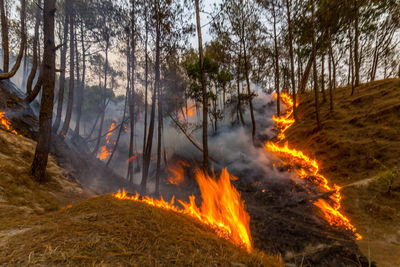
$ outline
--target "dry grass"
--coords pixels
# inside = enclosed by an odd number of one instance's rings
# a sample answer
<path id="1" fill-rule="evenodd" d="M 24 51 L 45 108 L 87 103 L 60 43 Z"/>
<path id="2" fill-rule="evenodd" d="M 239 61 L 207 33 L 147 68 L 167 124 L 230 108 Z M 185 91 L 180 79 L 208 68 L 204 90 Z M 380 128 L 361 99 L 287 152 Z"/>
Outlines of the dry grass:
<path id="1" fill-rule="evenodd" d="M 83 201 L 88 195 L 78 186 L 66 178 L 67 173 L 55 164 L 54 158 L 50 157 L 47 173 L 49 180 L 46 184 L 34 183 L 29 174 L 30 164 L 33 158 L 35 144 L 32 140 L 0 130 L 0 265 L 23 266 L 31 265 L 38 266 L 86 266 L 90 265 L 113 266 L 283 266 L 280 256 L 272 256 L 256 251 L 249 253 L 244 249 L 236 247 L 229 242 L 220 238 L 209 228 L 186 216 L 152 207 L 142 203 L 116 199 L 110 196 L 102 196 Z M 74 202 L 73 207 L 60 208 Z"/>
<path id="2" fill-rule="evenodd" d="M 329 102 L 321 104 L 321 117 L 323 128 L 320 132 L 315 132 L 315 124 L 314 102 L 312 94 L 304 96 L 298 109 L 299 119 L 287 133 L 289 143 L 298 148 L 317 158 L 321 165 L 321 172 L 328 177 L 331 182 L 342 186 L 351 185 L 342 189 L 344 210 L 366 238 L 358 244 L 366 256 L 370 248 L 372 259 L 376 260 L 380 266 L 391 266 L 400 265 L 400 221 L 400 177 L 394 180 L 391 194 L 387 194 L 383 180 L 378 178 L 388 171 L 395 171 L 400 165 L 400 79 L 389 79 L 361 85 L 356 91 L 354 96 L 350 96 L 351 88 L 347 87 L 334 89 L 334 113 L 329 113 Z M 386 248 L 391 249 L 386 253 L 382 253 Z M 388 169 L 382 168 L 382 162 Z"/>
<path id="3" fill-rule="evenodd" d="M 186 216 L 146 205 L 142 203 L 116 199 L 110 196 L 101 196 L 80 203 L 66 209 L 33 218 L 30 222 L 19 225 L 20 229 L 29 229 L 8 238 L 7 245 L 0 249 L 0 264 L 8 263 L 14 265 L 64 265 L 68 266 L 83 265 L 154 266 L 282 266 L 281 258 L 273 256 L 269 256 L 260 252 L 248 253 L 243 249 L 235 247 L 227 241 L 219 238 L 208 228 Z"/>

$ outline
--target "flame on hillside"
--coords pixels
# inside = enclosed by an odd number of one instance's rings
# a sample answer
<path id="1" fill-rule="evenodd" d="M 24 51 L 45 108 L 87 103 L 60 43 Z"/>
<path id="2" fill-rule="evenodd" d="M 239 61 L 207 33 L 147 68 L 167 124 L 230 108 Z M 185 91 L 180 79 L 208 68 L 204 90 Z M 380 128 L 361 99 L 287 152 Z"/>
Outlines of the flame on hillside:
<path id="1" fill-rule="evenodd" d="M 219 178 L 209 176 L 199 169 L 195 171 L 195 177 L 201 192 L 202 202 L 199 208 L 195 202 L 195 196 L 190 196 L 188 202 L 178 200 L 182 207 L 182 209 L 174 204 L 174 196 L 170 202 L 165 201 L 162 197 L 158 200 L 148 196 L 141 197 L 137 194 L 129 197 L 124 190 L 112 195 L 119 199 L 128 199 L 134 201 L 142 202 L 150 205 L 190 216 L 209 226 L 214 229 L 219 236 L 229 240 L 236 245 L 245 247 L 250 252 L 252 245 L 249 225 L 251 220 L 245 209 L 244 202 L 235 187 L 230 183 L 232 177 L 225 168 Z"/>
<path id="2" fill-rule="evenodd" d="M 111 151 L 110 151 L 109 147 L 111 143 L 110 140 L 111 135 L 112 137 L 113 131 L 114 131 L 116 126 L 114 122 L 113 122 L 110 127 L 106 136 L 106 145 L 102 146 L 100 149 L 100 151 L 97 156 L 100 160 L 105 160 L 111 155 Z"/>
<path id="3" fill-rule="evenodd" d="M 0 112 L 0 124 L 4 126 L 6 130 L 7 130 L 16 135 L 18 135 L 18 133 L 14 130 L 13 130 L 11 126 L 11 122 L 10 121 L 6 119 L 5 114 L 5 112 Z"/>
<path id="4" fill-rule="evenodd" d="M 323 175 L 319 173 L 319 165 L 317 161 L 311 158 L 301 151 L 289 147 L 288 142 L 287 141 L 283 146 L 272 142 L 269 142 L 264 145 L 266 149 L 277 154 L 281 157 L 290 162 L 290 165 L 296 166 L 295 170 L 300 178 L 309 180 L 318 185 L 320 189 L 326 192 L 331 192 L 330 198 L 332 205 L 323 199 L 319 199 L 313 204 L 318 207 L 319 207 L 330 225 L 341 226 L 349 230 L 353 231 L 357 240 L 362 239 L 362 236 L 356 232 L 356 228 L 352 225 L 347 217 L 340 212 L 342 197 L 339 186 L 335 185 L 333 187 L 329 186 L 328 180 Z M 281 93 L 281 99 L 287 108 L 287 112 L 279 117 L 273 117 L 273 119 L 279 132 L 278 136 L 278 140 L 282 141 L 285 137 L 284 132 L 293 125 L 294 121 L 292 117 L 293 111 L 293 102 L 289 95 L 285 93 Z"/>

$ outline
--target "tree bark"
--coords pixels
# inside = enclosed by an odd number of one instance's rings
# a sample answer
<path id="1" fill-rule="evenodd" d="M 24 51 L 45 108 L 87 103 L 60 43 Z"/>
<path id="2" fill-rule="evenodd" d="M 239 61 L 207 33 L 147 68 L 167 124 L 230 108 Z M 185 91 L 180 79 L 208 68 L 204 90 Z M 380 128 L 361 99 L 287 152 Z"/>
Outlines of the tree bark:
<path id="1" fill-rule="evenodd" d="M 147 127 L 148 107 L 148 33 L 149 29 L 148 24 L 148 7 L 146 2 L 145 7 L 145 57 L 145 89 L 144 110 L 144 131 L 143 138 L 142 155 L 142 159 L 143 161 L 143 157 L 146 146 Z"/>
<path id="2" fill-rule="evenodd" d="M 323 51 L 321 54 L 321 88 L 323 99 L 324 104 L 326 101 L 325 83 L 325 55 Z"/>
<path id="3" fill-rule="evenodd" d="M 196 15 L 196 19 L 198 39 L 199 53 L 200 62 L 201 78 L 202 93 L 203 115 L 203 124 L 202 122 L 203 130 L 203 172 L 208 173 L 208 135 L 208 108 L 207 85 L 205 72 L 204 65 L 204 58 L 202 42 L 202 36 L 200 20 L 199 0 L 195 0 Z"/>
<path id="4" fill-rule="evenodd" d="M 74 88 L 75 74 L 74 70 L 75 66 L 75 44 L 74 23 L 73 0 L 69 0 L 67 1 L 71 1 L 69 5 L 69 18 L 70 28 L 69 26 L 70 34 L 70 63 L 69 84 L 68 101 L 66 113 L 63 126 L 60 133 L 61 138 L 65 138 L 68 132 L 72 115 L 73 102 L 74 96 Z"/>
<path id="5" fill-rule="evenodd" d="M 330 29 L 328 34 L 329 50 L 329 60 L 328 58 L 329 66 L 329 89 L 330 107 L 330 111 L 332 114 L 333 110 L 333 92 L 332 71 L 332 63 L 333 55 L 332 46 L 332 42 L 331 38 Z"/>
<path id="6" fill-rule="evenodd" d="M 55 76 L 55 54 L 54 31 L 54 17 L 56 10 L 56 0 L 44 0 L 43 23 L 43 30 L 45 38 L 44 40 L 43 69 L 43 90 L 40 109 L 39 120 L 39 133 L 38 140 L 31 169 L 31 173 L 35 180 L 40 181 L 45 181 L 45 173 L 51 141 L 51 132 L 52 122 Z"/>

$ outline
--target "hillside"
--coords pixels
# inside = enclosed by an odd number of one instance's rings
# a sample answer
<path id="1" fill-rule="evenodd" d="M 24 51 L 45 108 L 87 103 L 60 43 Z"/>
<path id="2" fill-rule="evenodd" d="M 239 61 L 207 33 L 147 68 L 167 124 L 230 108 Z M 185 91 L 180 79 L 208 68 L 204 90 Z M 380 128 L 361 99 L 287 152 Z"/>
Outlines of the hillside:
<path id="1" fill-rule="evenodd" d="M 389 79 L 361 85 L 355 92 L 353 96 L 350 96 L 351 88 L 347 87 L 334 89 L 334 113 L 329 113 L 329 102 L 321 104 L 321 119 L 323 127 L 321 131 L 315 132 L 314 98 L 312 94 L 304 95 L 298 108 L 298 115 L 299 119 L 287 132 L 287 139 L 292 146 L 308 153 L 319 161 L 321 168 L 321 173 L 328 177 L 329 181 L 343 187 L 342 191 L 344 211 L 348 215 L 364 237 L 358 244 L 365 255 L 369 255 L 381 266 L 396 266 L 400 264 L 400 212 L 400 107 L 400 79 Z"/>
<path id="2" fill-rule="evenodd" d="M 276 256 L 269 256 L 260 252 L 249 253 L 218 237 L 212 230 L 189 217 L 149 206 L 145 204 L 124 200 L 119 200 L 107 195 L 86 199 L 91 196 L 78 185 L 68 179 L 68 173 L 57 165 L 52 156 L 47 170 L 50 179 L 47 183 L 40 185 L 32 181 L 29 175 L 29 169 L 33 156 L 35 142 L 27 138 L 0 129 L 0 264 L 23 265 L 91 265 L 100 264 L 104 265 L 163 266 L 177 265 L 216 266 L 281 266 L 281 259 Z"/>

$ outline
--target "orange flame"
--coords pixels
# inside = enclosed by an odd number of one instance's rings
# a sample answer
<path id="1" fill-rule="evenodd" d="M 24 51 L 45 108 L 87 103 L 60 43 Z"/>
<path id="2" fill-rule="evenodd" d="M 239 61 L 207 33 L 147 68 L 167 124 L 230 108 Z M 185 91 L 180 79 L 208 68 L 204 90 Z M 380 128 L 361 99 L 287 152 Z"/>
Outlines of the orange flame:
<path id="1" fill-rule="evenodd" d="M 134 160 L 135 159 L 137 159 L 138 155 L 135 155 L 131 157 L 127 160 L 127 164 L 128 163 Z"/>
<path id="2" fill-rule="evenodd" d="M 11 126 L 11 122 L 5 118 L 5 112 L 0 112 L 0 124 L 4 126 L 6 129 L 7 130 L 16 135 L 18 135 L 18 133 L 14 130 L 13 130 Z"/>
<path id="3" fill-rule="evenodd" d="M 183 161 L 179 161 L 179 164 L 175 164 L 171 165 L 168 167 L 168 170 L 171 174 L 172 175 L 168 178 L 168 182 L 171 184 L 176 185 L 178 186 L 182 184 L 184 180 L 184 170 L 182 166 L 189 167 L 187 166 L 191 166 L 189 164 Z"/>
<path id="4" fill-rule="evenodd" d="M 210 177 L 200 170 L 195 170 L 195 176 L 201 192 L 202 199 L 202 203 L 199 208 L 195 202 L 195 196 L 189 196 L 189 202 L 179 201 L 183 208 L 177 207 L 174 203 L 174 196 L 170 202 L 165 201 L 162 197 L 158 200 L 147 196 L 141 197 L 137 194 L 133 196 L 128 196 L 124 190 L 112 195 L 120 199 L 127 199 L 146 203 L 152 206 L 174 211 L 179 213 L 188 215 L 213 228 L 219 236 L 229 240 L 236 245 L 245 247 L 250 252 L 252 245 L 249 225 L 251 220 L 245 209 L 244 202 L 236 188 L 230 183 L 232 177 L 225 168 L 221 174 L 218 180 L 214 177 Z"/>
<path id="5" fill-rule="evenodd" d="M 108 150 L 108 146 L 112 143 L 110 142 L 110 138 L 112 135 L 113 131 L 114 131 L 116 126 L 114 122 L 113 122 L 110 127 L 107 134 L 106 135 L 106 145 L 102 146 L 100 149 L 100 151 L 97 156 L 100 160 L 106 160 L 111 154 L 112 153 Z"/>
<path id="6" fill-rule="evenodd" d="M 314 205 L 320 208 L 325 218 L 330 225 L 341 226 L 349 230 L 353 231 L 357 240 L 362 239 L 362 236 L 356 232 L 356 228 L 351 224 L 349 219 L 340 212 L 342 196 L 340 192 L 340 187 L 336 185 L 330 186 L 326 177 L 319 173 L 319 165 L 317 161 L 311 158 L 301 151 L 289 147 L 288 142 L 286 142 L 283 146 L 270 142 L 265 144 L 266 149 L 277 154 L 291 162 L 291 165 L 296 166 L 296 171 L 298 176 L 303 179 L 307 179 L 318 185 L 324 192 L 332 192 L 330 198 L 333 204 L 332 205 L 322 199 L 317 200 Z M 282 141 L 285 137 L 284 132 L 293 125 L 294 121 L 291 117 L 293 113 L 293 102 L 289 95 L 282 93 L 281 98 L 287 108 L 287 112 L 278 118 L 274 117 L 272 118 L 276 123 L 276 127 L 279 131 L 278 140 Z"/>

